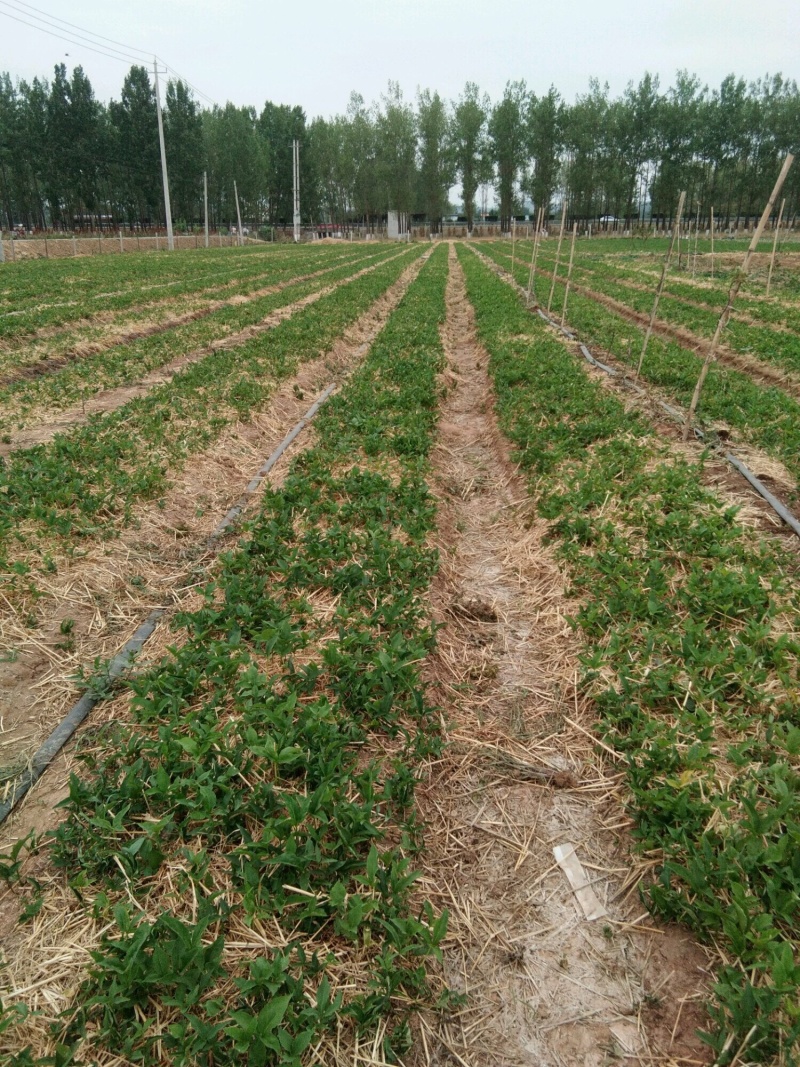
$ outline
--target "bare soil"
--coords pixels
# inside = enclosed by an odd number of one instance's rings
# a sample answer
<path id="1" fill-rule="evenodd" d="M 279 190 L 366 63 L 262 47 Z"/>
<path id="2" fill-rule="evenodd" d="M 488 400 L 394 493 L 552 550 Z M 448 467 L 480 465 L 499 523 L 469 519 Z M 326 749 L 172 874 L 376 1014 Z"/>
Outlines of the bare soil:
<path id="1" fill-rule="evenodd" d="M 648 867 L 632 856 L 621 780 L 612 755 L 592 739 L 593 708 L 577 689 L 579 641 L 569 624 L 563 576 L 545 539 L 545 527 L 531 512 L 525 481 L 514 467 L 496 425 L 485 352 L 478 343 L 460 269 L 452 252 L 447 317 L 443 335 L 448 364 L 439 440 L 433 456 L 435 490 L 439 503 L 437 544 L 443 561 L 432 595 L 434 617 L 441 625 L 438 650 L 428 671 L 450 745 L 418 789 L 418 805 L 428 825 L 420 892 L 451 912 L 444 954 L 444 977 L 451 989 L 468 997 L 463 1007 L 420 1018 L 412 1064 L 599 1066 L 619 1057 L 630 1064 L 703 1064 L 712 1060 L 694 1032 L 703 1023 L 702 998 L 711 981 L 706 954 L 683 932 L 661 926 L 644 913 L 635 888 Z M 572 844 L 604 914 L 588 920 L 552 849 Z"/>

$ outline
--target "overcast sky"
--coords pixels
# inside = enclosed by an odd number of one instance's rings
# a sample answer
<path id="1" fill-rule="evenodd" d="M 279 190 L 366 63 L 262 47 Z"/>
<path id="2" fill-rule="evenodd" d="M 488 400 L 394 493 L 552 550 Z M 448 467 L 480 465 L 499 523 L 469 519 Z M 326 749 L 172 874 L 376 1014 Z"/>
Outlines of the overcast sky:
<path id="1" fill-rule="evenodd" d="M 435 89 L 448 99 L 456 98 L 468 79 L 497 99 L 509 79 L 522 79 L 538 94 L 553 84 L 569 102 L 586 90 L 591 75 L 608 84 L 614 96 L 647 70 L 660 76 L 662 88 L 671 84 L 676 70 L 686 68 L 714 88 L 730 72 L 751 80 L 770 72 L 800 78 L 800 2 L 796 0 L 649 0 L 568 0 L 548 5 L 512 0 L 297 0 L 285 4 L 251 0 L 29 0 L 0 0 L 0 67 L 15 78 L 50 77 L 54 63 L 82 64 L 101 100 L 118 97 L 129 60 L 113 60 L 90 50 L 86 44 L 62 41 L 45 33 L 36 15 L 64 20 L 120 43 L 130 55 L 158 55 L 213 101 L 262 106 L 265 100 L 302 106 L 309 117 L 344 112 L 351 90 L 359 91 L 368 102 L 378 98 L 390 79 L 398 81 L 407 97 L 414 97 L 418 87 Z M 11 16 L 39 25 L 39 30 L 13 20 Z M 66 37 L 80 32 L 62 27 Z"/>

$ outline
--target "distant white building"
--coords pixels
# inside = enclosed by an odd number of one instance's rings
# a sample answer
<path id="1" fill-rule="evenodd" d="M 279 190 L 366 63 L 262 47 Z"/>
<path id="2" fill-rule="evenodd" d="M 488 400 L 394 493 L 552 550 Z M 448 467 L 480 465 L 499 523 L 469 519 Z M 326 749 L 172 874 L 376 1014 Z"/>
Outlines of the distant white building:
<path id="1" fill-rule="evenodd" d="M 391 239 L 406 239 L 409 232 L 409 217 L 408 213 L 389 210 L 388 212 L 387 225 L 387 236 Z"/>

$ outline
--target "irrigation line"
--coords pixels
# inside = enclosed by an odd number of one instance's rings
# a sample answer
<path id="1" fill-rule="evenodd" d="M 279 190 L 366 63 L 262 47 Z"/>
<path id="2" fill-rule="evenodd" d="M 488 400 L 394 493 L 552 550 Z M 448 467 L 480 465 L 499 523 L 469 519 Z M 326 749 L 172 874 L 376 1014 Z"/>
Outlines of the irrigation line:
<path id="1" fill-rule="evenodd" d="M 106 697 L 91 687 L 80 698 L 42 744 L 33 757 L 30 766 L 21 777 L 10 794 L 0 805 L 0 824 L 5 820 L 16 805 L 42 775 L 52 760 L 72 736 L 94 707 Z M 109 682 L 119 677 L 152 634 L 166 609 L 158 608 L 153 610 L 110 663 L 106 677 Z"/>
<path id="2" fill-rule="evenodd" d="M 96 705 L 105 699 L 105 694 L 89 687 L 42 744 L 32 758 L 31 763 L 5 800 L 0 803 L 0 825 L 4 822 L 14 808 L 43 774 L 52 761 L 74 734 Z M 209 545 L 220 538 L 240 516 L 252 495 L 286 450 L 314 417 L 336 388 L 336 383 L 331 383 L 270 455 L 248 485 L 242 499 L 230 510 L 208 538 Z M 110 682 L 120 677 L 152 635 L 167 608 L 155 608 L 111 661 L 105 679 Z M 357 356 L 363 355 L 370 345 L 365 343 L 357 350 Z"/>
<path id="3" fill-rule="evenodd" d="M 764 484 L 746 465 L 743 461 L 730 452 L 719 452 L 748 482 L 792 531 L 800 538 L 800 520 L 775 497 Z M 628 377 L 625 373 L 599 361 L 591 353 L 585 344 L 579 343 L 580 352 L 588 362 L 612 377 L 622 379 L 627 386 L 642 395 L 647 395 L 647 390 Z M 562 326 L 540 307 L 536 307 L 536 312 L 543 320 L 568 339 L 577 340 L 575 333 Z M 678 422 L 683 422 L 686 416 L 684 412 L 662 400 L 656 399 L 658 406 Z M 501 271 L 507 278 L 509 273 L 472 246 L 472 251 L 488 265 Z M 524 296 L 525 291 L 512 276 L 509 283 Z M 694 432 L 698 440 L 705 441 L 705 433 L 695 427 Z"/>

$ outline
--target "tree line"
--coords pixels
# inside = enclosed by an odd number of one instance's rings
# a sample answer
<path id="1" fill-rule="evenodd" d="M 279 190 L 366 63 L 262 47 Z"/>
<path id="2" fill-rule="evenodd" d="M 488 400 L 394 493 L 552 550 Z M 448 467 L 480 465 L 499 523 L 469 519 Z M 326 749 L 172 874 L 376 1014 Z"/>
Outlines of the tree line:
<path id="1" fill-rule="evenodd" d="M 681 188 L 687 190 L 687 214 L 708 220 L 711 207 L 724 226 L 761 212 L 785 153 L 796 149 L 800 126 L 800 97 L 796 83 L 775 74 L 750 83 L 731 74 L 714 90 L 687 72 L 679 72 L 673 85 L 662 91 L 658 78 L 647 74 L 616 98 L 596 80 L 570 104 L 553 88 L 539 97 L 521 81 L 511 81 L 495 103 L 473 83 L 467 83 L 458 99 L 449 101 L 427 88 L 408 101 L 395 82 L 371 105 L 354 92 L 343 114 L 308 120 L 302 108 L 266 102 L 260 112 L 253 107 L 202 107 L 182 80 L 167 82 L 163 114 L 174 223 L 191 227 L 203 220 L 203 173 L 207 173 L 211 225 L 224 227 L 236 218 L 233 188 L 236 180 L 244 218 L 256 226 L 285 225 L 292 221 L 292 140 L 300 140 L 302 221 L 373 224 L 391 209 L 425 218 L 435 232 L 448 212 L 457 211 L 472 228 L 479 190 L 492 190 L 502 228 L 536 204 L 548 214 L 566 200 L 569 219 L 617 218 L 631 228 L 655 218 L 670 223 Z M 125 77 L 119 100 L 99 101 L 80 65 L 69 74 L 64 64 L 55 66 L 53 80 L 13 81 L 8 72 L 0 77 L 0 217 L 7 228 L 20 223 L 29 228 L 143 227 L 164 225 L 155 94 L 151 73 L 134 65 Z M 785 186 L 789 217 L 796 215 L 800 193 L 799 167 Z M 454 208 L 449 199 L 452 187 L 458 187 L 462 203 Z"/>

